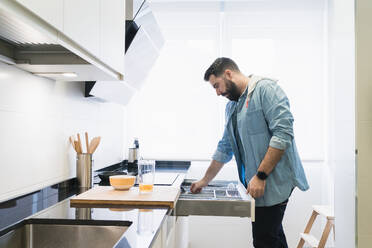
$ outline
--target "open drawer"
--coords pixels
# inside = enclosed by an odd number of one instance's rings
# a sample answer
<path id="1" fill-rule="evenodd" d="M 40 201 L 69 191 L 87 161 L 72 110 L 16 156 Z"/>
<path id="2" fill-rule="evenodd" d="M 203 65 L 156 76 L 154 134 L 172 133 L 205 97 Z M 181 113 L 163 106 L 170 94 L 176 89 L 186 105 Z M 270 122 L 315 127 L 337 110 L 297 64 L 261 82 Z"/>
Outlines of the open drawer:
<path id="1" fill-rule="evenodd" d="M 206 216 L 225 216 L 246 217 L 250 217 L 252 221 L 254 221 L 255 213 L 255 200 L 244 192 L 246 191 L 243 185 L 236 181 L 230 181 L 216 180 L 211 182 L 208 186 L 204 187 L 200 193 L 194 194 L 190 192 L 190 186 L 194 180 L 189 179 L 185 179 L 181 186 L 181 193 L 175 208 L 175 215 L 178 216 L 201 215 Z"/>

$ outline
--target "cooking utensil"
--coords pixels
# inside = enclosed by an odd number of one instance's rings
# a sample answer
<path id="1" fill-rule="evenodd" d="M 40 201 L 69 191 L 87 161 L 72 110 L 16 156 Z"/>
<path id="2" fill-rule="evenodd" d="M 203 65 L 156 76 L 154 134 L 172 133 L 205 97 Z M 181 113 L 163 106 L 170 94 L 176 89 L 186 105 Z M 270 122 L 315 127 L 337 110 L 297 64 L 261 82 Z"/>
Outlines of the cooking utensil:
<path id="1" fill-rule="evenodd" d="M 82 152 L 82 145 L 80 135 L 79 133 L 77 134 L 79 146 L 80 150 L 79 148 L 81 154 Z"/>
<path id="2" fill-rule="evenodd" d="M 76 152 L 79 154 L 80 152 L 78 141 L 75 140 L 74 143 Z"/>
<path id="3" fill-rule="evenodd" d="M 85 132 L 85 137 L 86 153 L 89 154 L 93 154 L 97 148 L 100 143 L 101 138 L 100 136 L 96 137 L 93 138 L 89 144 L 88 132 Z M 83 150 L 81 140 L 80 135 L 81 134 L 77 133 L 77 142 L 74 137 L 75 136 L 70 136 L 69 139 L 70 142 L 77 154 L 83 154 Z"/>
<path id="4" fill-rule="evenodd" d="M 87 153 L 93 154 L 97 148 L 100 142 L 101 138 L 100 135 L 99 137 L 94 137 L 91 141 L 90 145 L 89 146 L 89 152 Z"/>
<path id="5" fill-rule="evenodd" d="M 86 147 L 87 154 L 88 152 L 89 154 L 89 143 L 88 134 L 89 133 L 85 132 Z"/>
<path id="6" fill-rule="evenodd" d="M 76 151 L 75 144 L 72 138 L 72 136 L 70 136 L 69 139 L 70 142 L 75 151 Z"/>
<path id="7" fill-rule="evenodd" d="M 89 146 L 88 153 L 92 153 L 92 148 L 94 144 L 95 146 L 96 141 L 96 137 L 94 137 L 90 142 Z"/>

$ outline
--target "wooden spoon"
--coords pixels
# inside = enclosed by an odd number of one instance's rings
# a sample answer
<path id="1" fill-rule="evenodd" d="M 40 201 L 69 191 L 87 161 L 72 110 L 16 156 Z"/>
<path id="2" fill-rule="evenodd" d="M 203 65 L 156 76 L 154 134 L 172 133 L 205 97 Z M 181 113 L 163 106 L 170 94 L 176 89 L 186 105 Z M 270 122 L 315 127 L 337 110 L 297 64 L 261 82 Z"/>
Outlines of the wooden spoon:
<path id="1" fill-rule="evenodd" d="M 80 152 L 79 144 L 78 141 L 75 140 L 74 143 L 76 152 L 79 154 Z"/>
<path id="2" fill-rule="evenodd" d="M 69 139 L 70 142 L 75 151 L 76 151 L 75 143 L 74 142 L 72 136 L 70 136 Z"/>
<path id="3" fill-rule="evenodd" d="M 78 139 L 79 149 L 80 153 L 82 153 L 82 145 L 81 140 L 79 132 L 77 135 Z"/>
<path id="4" fill-rule="evenodd" d="M 85 132 L 85 136 L 86 146 L 86 150 L 88 154 L 89 152 L 89 143 L 88 134 L 89 133 Z"/>
<path id="5" fill-rule="evenodd" d="M 92 154 L 94 153 L 98 146 L 100 142 L 101 138 L 102 137 L 94 137 L 91 141 L 91 142 L 89 146 L 89 153 Z"/>

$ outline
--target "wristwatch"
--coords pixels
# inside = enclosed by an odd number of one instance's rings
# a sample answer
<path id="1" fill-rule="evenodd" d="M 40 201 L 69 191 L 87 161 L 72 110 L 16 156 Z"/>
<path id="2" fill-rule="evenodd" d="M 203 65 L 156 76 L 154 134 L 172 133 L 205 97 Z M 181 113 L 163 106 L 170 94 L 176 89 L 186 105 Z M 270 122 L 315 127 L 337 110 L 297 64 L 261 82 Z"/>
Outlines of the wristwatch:
<path id="1" fill-rule="evenodd" d="M 259 179 L 262 180 L 266 180 L 268 176 L 265 172 L 261 171 L 258 171 L 256 174 Z"/>

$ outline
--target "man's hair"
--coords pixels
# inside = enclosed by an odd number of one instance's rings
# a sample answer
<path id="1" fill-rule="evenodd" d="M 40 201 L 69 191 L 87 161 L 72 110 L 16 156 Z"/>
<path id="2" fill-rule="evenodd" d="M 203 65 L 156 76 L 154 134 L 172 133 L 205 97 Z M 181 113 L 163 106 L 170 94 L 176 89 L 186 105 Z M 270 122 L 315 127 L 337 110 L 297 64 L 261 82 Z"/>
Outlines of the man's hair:
<path id="1" fill-rule="evenodd" d="M 225 71 L 227 69 L 231 69 L 229 70 L 240 72 L 240 71 L 237 65 L 232 59 L 224 57 L 220 57 L 219 59 L 218 57 L 206 71 L 204 75 L 204 79 L 205 81 L 209 81 L 209 77 L 212 75 L 216 76 L 217 77 L 221 76 Z"/>

